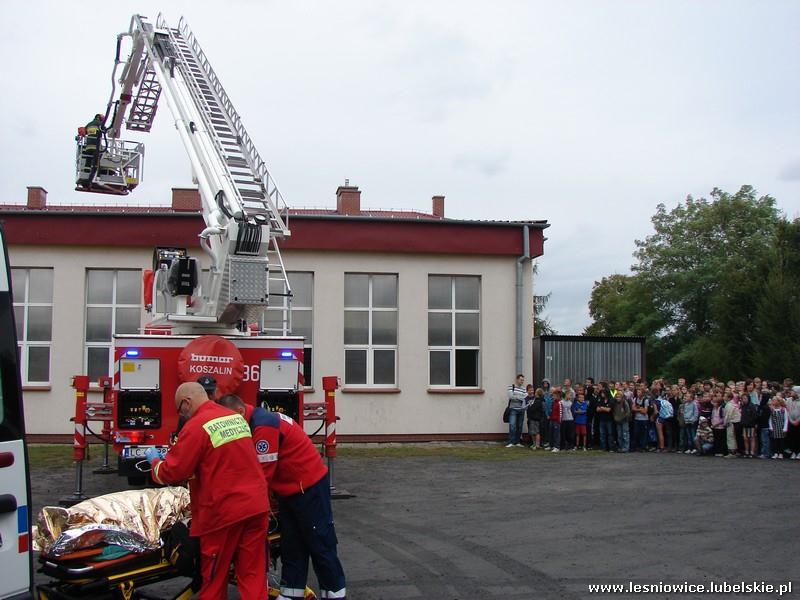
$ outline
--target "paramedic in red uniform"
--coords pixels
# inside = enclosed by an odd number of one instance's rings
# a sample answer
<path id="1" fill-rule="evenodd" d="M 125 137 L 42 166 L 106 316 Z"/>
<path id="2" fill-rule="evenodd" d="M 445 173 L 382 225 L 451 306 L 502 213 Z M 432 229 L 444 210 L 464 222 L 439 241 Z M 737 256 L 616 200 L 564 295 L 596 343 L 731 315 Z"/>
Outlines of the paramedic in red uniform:
<path id="1" fill-rule="evenodd" d="M 154 447 L 148 450 L 146 455 L 151 464 L 153 481 L 162 484 L 176 484 L 189 479 L 192 517 L 190 534 L 200 539 L 202 586 L 198 599 L 227 599 L 227 586 L 230 564 L 234 561 L 240 597 L 244 600 L 263 600 L 267 598 L 266 569 L 266 538 L 268 514 L 267 487 L 255 452 L 248 424 L 240 415 L 209 400 L 202 386 L 194 381 L 180 384 L 176 392 L 175 404 L 179 414 L 187 419 L 175 443 L 162 461 Z"/>
<path id="2" fill-rule="evenodd" d="M 321 588 L 320 599 L 346 599 L 345 576 L 336 549 L 337 541 L 332 513 L 328 472 L 319 453 L 302 427 L 287 415 L 248 405 L 235 395 L 228 395 L 218 399 L 219 403 L 239 413 L 249 422 L 256 451 L 269 489 L 278 497 L 281 534 L 281 594 L 277 600 L 303 600 L 308 573 L 309 556 Z"/>

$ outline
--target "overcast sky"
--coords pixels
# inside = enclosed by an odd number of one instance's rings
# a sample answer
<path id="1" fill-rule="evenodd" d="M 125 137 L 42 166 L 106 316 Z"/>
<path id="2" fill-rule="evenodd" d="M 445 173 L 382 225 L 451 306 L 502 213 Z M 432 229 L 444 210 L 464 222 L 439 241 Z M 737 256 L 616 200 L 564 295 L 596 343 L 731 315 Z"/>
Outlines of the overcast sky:
<path id="1" fill-rule="evenodd" d="M 787 216 L 800 217 L 800 8 L 799 1 L 576 1 L 472 2 L 402 1 L 277 2 L 229 0 L 225 2 L 0 2 L 0 51 L 2 66 L 0 202 L 24 202 L 27 185 L 46 187 L 50 202 L 87 203 L 87 195 L 74 192 L 74 130 L 106 107 L 117 33 L 127 30 L 133 10 L 154 20 L 160 9 L 172 25 L 185 15 L 291 207 L 333 206 L 336 187 L 347 178 L 362 189 L 362 207 L 430 209 L 431 195 L 445 194 L 447 217 L 469 219 L 545 219 L 550 223 L 535 292 L 553 294 L 547 313 L 558 333 L 580 333 L 589 322 L 587 305 L 593 282 L 608 274 L 628 272 L 636 239 L 647 236 L 657 203 L 672 207 L 688 195 L 705 196 L 714 186 L 733 192 L 745 183 L 775 197 Z M 168 203 L 170 187 L 191 184 L 191 171 L 166 106 L 162 106 L 152 134 L 124 136 L 146 142 L 145 183 L 121 203 Z"/>

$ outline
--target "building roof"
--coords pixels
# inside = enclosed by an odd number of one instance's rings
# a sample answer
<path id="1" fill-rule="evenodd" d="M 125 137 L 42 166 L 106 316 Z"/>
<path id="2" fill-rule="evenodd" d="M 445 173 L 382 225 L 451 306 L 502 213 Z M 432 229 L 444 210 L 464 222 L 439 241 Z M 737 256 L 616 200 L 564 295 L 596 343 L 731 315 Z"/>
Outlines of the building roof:
<path id="1" fill-rule="evenodd" d="M 291 236 L 281 241 L 282 249 L 437 254 L 520 255 L 524 252 L 521 228 L 528 226 L 530 257 L 543 255 L 543 230 L 550 225 L 545 221 L 495 221 L 450 219 L 444 217 L 444 196 L 433 196 L 433 212 L 390 209 L 361 209 L 359 188 L 341 186 L 337 191 L 337 209 L 299 208 L 288 210 Z M 203 226 L 197 189 L 173 189 L 173 205 L 133 205 L 117 199 L 113 205 L 86 204 L 82 205 L 51 204 L 47 202 L 47 192 L 41 187 L 29 187 L 27 204 L 0 204 L 0 218 L 6 222 L 6 234 L 10 244 L 97 247 L 107 246 L 152 247 L 158 245 L 198 247 L 198 234 Z"/>
<path id="2" fill-rule="evenodd" d="M 404 220 L 417 221 L 422 220 L 454 223 L 484 225 L 527 225 L 539 228 L 550 227 L 546 220 L 482 220 L 456 219 L 440 217 L 418 210 L 388 209 L 362 209 L 358 215 L 341 214 L 334 209 L 298 207 L 288 209 L 289 216 L 301 218 L 306 217 L 316 218 L 323 217 L 353 220 Z M 33 208 L 23 204 L 0 204 L 0 214 L 48 214 L 121 216 L 128 215 L 151 215 L 177 217 L 191 217 L 201 215 L 202 211 L 198 209 L 186 210 L 176 209 L 172 206 L 146 205 L 92 205 L 48 204 L 42 208 Z"/>

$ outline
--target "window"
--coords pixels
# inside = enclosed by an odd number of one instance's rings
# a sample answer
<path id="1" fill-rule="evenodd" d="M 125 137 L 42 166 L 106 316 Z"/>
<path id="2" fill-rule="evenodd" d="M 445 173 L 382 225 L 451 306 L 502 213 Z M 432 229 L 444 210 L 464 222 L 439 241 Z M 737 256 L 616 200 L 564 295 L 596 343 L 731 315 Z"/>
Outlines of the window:
<path id="1" fill-rule="evenodd" d="M 286 272 L 292 292 L 291 309 L 291 331 L 288 323 L 284 322 L 284 314 L 287 304 L 287 298 L 279 294 L 285 293 L 285 287 L 281 281 L 270 281 L 270 308 L 264 311 L 262 329 L 271 334 L 304 336 L 304 380 L 309 387 L 313 387 L 312 357 L 313 351 L 313 272 Z"/>
<path id="2" fill-rule="evenodd" d="M 137 270 L 107 270 L 93 269 L 87 271 L 86 286 L 85 367 L 91 383 L 95 383 L 98 377 L 110 374 L 113 370 L 112 338 L 114 334 L 136 334 L 140 331 L 141 311 L 141 272 Z"/>
<path id="3" fill-rule="evenodd" d="M 29 269 L 12 269 L 13 302 L 19 353 L 21 377 L 23 385 L 48 385 L 50 381 L 50 360 L 52 333 L 53 287 L 53 268 L 31 268 Z"/>
<path id="4" fill-rule="evenodd" d="M 428 325 L 429 381 L 431 387 L 479 387 L 480 319 L 480 278 L 476 276 L 452 276 L 430 275 L 428 283 Z"/>
<path id="5" fill-rule="evenodd" d="M 396 387 L 396 368 L 398 327 L 398 276 L 394 274 L 351 274 L 345 274 L 344 309 L 345 386 L 357 386 Z"/>

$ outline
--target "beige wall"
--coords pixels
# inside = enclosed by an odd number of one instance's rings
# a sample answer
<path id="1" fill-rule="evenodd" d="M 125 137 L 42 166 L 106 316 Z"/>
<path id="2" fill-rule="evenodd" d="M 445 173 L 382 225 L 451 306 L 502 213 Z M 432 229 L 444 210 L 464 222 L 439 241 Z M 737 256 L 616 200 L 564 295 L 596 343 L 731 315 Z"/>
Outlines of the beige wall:
<path id="1" fill-rule="evenodd" d="M 84 372 L 85 275 L 86 269 L 95 268 L 121 269 L 126 268 L 145 268 L 152 263 L 152 252 L 144 249 L 116 248 L 93 249 L 83 248 L 13 246 L 8 250 L 12 268 L 39 267 L 50 267 L 54 268 L 53 297 L 53 316 L 50 373 L 51 390 L 45 391 L 24 390 L 26 430 L 30 433 L 70 433 L 72 429 L 69 419 L 75 414 L 74 394 L 70 385 L 72 376 Z"/>
<path id="2" fill-rule="evenodd" d="M 337 427 L 338 434 L 441 434 L 456 433 L 479 434 L 505 431 L 499 416 L 505 404 L 505 389 L 515 375 L 515 258 L 284 251 L 284 261 L 288 270 L 314 272 L 314 393 L 307 395 L 308 402 L 322 402 L 321 375 L 344 375 L 343 325 L 344 321 L 344 272 L 397 273 L 399 282 L 398 394 L 338 392 L 337 413 L 342 417 Z M 11 247 L 10 256 L 13 267 L 54 267 L 53 338 L 51 356 L 51 389 L 47 391 L 25 391 L 26 421 L 29 433 L 69 433 L 74 406 L 70 377 L 83 371 L 85 272 L 86 268 L 147 268 L 151 262 L 151 251 L 144 249 L 107 249 L 48 247 Z M 427 279 L 429 274 L 481 275 L 481 394 L 451 394 L 429 393 L 427 383 Z M 524 374 L 531 378 L 532 293 L 530 268 L 526 265 L 524 285 Z"/>

